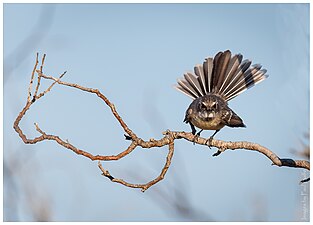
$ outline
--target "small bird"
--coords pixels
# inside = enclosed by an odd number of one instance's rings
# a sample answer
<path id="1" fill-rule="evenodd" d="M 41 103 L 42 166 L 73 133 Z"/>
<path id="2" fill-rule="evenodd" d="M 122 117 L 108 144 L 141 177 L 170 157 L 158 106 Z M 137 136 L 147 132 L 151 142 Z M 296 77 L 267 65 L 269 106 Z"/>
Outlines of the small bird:
<path id="1" fill-rule="evenodd" d="M 242 120 L 233 110 L 228 107 L 228 101 L 229 101 L 251 87 L 267 78 L 266 74 L 267 70 L 262 68 L 260 64 L 251 65 L 251 61 L 246 59 L 247 60 L 242 61 L 243 57 L 240 53 L 232 56 L 230 49 L 225 51 L 217 53 L 214 58 L 206 58 L 203 64 L 204 65 L 198 64 L 194 67 L 194 74 L 189 72 L 185 73 L 183 78 L 179 79 L 175 88 L 193 99 L 193 101 L 187 109 L 184 121 L 185 122 L 190 124 L 193 134 L 198 136 L 204 130 L 215 130 L 214 134 L 208 139 L 210 144 L 215 134 L 221 130 L 225 125 L 231 127 L 246 127 Z M 195 126 L 202 129 L 196 134 Z"/>

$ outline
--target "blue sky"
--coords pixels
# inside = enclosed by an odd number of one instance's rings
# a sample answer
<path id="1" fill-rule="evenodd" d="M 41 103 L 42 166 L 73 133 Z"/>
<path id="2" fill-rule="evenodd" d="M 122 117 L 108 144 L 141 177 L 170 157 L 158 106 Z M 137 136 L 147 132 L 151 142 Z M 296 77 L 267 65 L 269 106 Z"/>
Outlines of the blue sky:
<path id="1" fill-rule="evenodd" d="M 66 70 L 67 74 L 63 80 L 89 87 L 97 88 L 113 102 L 123 119 L 134 132 L 143 139 L 160 138 L 165 129 L 189 131 L 190 127 L 182 122 L 187 108 L 192 100 L 171 88 L 178 78 L 209 56 L 213 56 L 219 51 L 229 49 L 234 53 L 240 53 L 268 70 L 269 78 L 231 101 L 229 105 L 244 121 L 248 128 L 242 129 L 225 128 L 216 135 L 217 139 L 232 141 L 251 141 L 267 147 L 283 158 L 301 158 L 290 151 L 301 148 L 301 141 L 309 142 L 302 137 L 309 129 L 309 4 L 56 4 L 4 4 L 4 160 L 18 162 L 21 167 L 12 177 L 21 186 L 26 183 L 36 194 L 38 202 L 44 196 L 51 212 L 53 221 L 181 221 L 185 220 L 248 221 L 260 220 L 279 221 L 301 221 L 303 204 L 301 193 L 304 187 L 297 184 L 305 175 L 301 169 L 273 167 L 268 159 L 258 153 L 245 151 L 228 151 L 213 159 L 213 150 L 181 140 L 177 141 L 171 166 L 165 179 L 144 193 L 113 183 L 101 176 L 96 163 L 77 155 L 52 142 L 45 142 L 34 145 L 25 145 L 12 128 L 15 118 L 26 102 L 28 84 L 36 53 L 47 54 L 44 72 L 56 77 Z M 33 105 L 21 125 L 29 137 L 38 136 L 32 123 L 37 122 L 45 132 L 58 135 L 78 147 L 96 154 L 112 155 L 124 150 L 128 145 L 123 136 L 123 132 L 106 107 L 97 97 L 65 87 L 56 86 L 50 93 Z M 159 174 L 166 156 L 166 149 L 138 149 L 122 160 L 103 164 L 114 176 L 136 183 L 148 182 Z M 34 220 L 27 205 L 25 190 L 17 190 L 18 212 L 13 216 L 8 205 L 10 181 L 4 179 L 4 219 Z M 158 193 L 174 195 L 178 189 L 199 214 L 196 218 L 188 219 L 171 210 L 170 203 L 160 200 Z M 213 131 L 206 131 L 201 134 L 209 137 Z M 27 171 L 26 182 L 20 177 Z"/>

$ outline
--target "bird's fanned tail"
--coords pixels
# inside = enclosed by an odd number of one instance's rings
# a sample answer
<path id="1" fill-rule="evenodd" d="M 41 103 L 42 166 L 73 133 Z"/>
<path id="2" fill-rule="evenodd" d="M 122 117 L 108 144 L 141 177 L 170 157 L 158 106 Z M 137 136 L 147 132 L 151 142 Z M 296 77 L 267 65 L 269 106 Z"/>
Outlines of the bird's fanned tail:
<path id="1" fill-rule="evenodd" d="M 202 66 L 199 64 L 194 67 L 194 73 L 185 73 L 184 78 L 180 79 L 175 87 L 177 89 L 193 99 L 212 93 L 219 95 L 228 101 L 267 78 L 266 71 L 260 64 L 251 65 L 251 60 L 246 60 L 242 61 L 243 58 L 241 54 L 231 55 L 231 53 L 229 50 L 217 53 L 214 58 L 206 58 Z"/>

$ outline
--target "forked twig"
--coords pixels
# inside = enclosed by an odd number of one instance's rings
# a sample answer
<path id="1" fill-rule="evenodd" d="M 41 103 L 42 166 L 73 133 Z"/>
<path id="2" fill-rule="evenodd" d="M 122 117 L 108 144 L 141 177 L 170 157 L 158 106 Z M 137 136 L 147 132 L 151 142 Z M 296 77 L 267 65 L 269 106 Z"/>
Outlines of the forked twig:
<path id="1" fill-rule="evenodd" d="M 207 139 L 199 137 L 195 139 L 192 133 L 173 131 L 168 130 L 163 133 L 164 137 L 158 140 L 152 139 L 145 141 L 137 136 L 127 125 L 120 116 L 115 107 L 98 89 L 89 88 L 81 86 L 80 85 L 61 81 L 66 72 L 63 73 L 57 78 L 43 74 L 43 67 L 45 59 L 45 55 L 43 56 L 39 70 L 37 70 L 38 64 L 38 53 L 37 53 L 35 65 L 31 75 L 31 79 L 28 89 L 28 95 L 26 104 L 16 119 L 13 126 L 15 130 L 26 144 L 34 144 L 46 140 L 51 140 L 55 141 L 60 145 L 78 154 L 93 160 L 98 160 L 98 168 L 102 171 L 102 175 L 114 182 L 119 183 L 125 186 L 133 188 L 140 188 L 143 192 L 164 178 L 170 166 L 173 154 L 174 154 L 174 141 L 177 139 L 182 139 L 202 145 L 208 145 Z M 66 140 L 61 139 L 59 136 L 48 134 L 41 129 L 37 123 L 35 123 L 35 127 L 40 136 L 31 139 L 27 138 L 19 126 L 19 123 L 31 106 L 51 90 L 56 83 L 60 85 L 71 87 L 94 94 L 105 102 L 106 105 L 110 108 L 112 113 L 123 129 L 126 134 L 124 134 L 125 138 L 131 142 L 127 148 L 116 155 L 94 155 L 87 151 L 77 148 Z M 144 184 L 133 184 L 114 177 L 108 171 L 104 169 L 100 161 L 107 161 L 118 160 L 129 154 L 138 147 L 145 148 L 160 147 L 168 145 L 168 151 L 165 164 L 160 174 L 154 179 Z M 272 151 L 258 144 L 247 142 L 229 142 L 218 140 L 212 140 L 210 145 L 219 149 L 213 156 L 216 156 L 227 150 L 235 150 L 242 149 L 260 152 L 272 161 L 272 165 L 300 168 L 310 170 L 310 163 L 305 160 L 281 159 Z M 53 80 L 54 82 L 45 90 L 38 94 L 41 81 L 42 78 L 48 80 Z M 35 71 L 37 75 L 37 83 L 34 93 L 32 97 L 32 85 L 35 78 Z M 300 181 L 303 182 L 307 182 L 310 178 Z"/>

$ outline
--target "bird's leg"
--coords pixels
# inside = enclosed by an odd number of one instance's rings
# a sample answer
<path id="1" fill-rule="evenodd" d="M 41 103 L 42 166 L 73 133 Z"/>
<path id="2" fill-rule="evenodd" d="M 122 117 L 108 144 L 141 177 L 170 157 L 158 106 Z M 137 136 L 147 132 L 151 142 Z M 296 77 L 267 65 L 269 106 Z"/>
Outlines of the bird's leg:
<path id="1" fill-rule="evenodd" d="M 196 135 L 196 136 L 200 136 L 200 135 L 203 130 L 202 128 Z"/>
<path id="2" fill-rule="evenodd" d="M 193 140 L 193 144 L 195 144 L 195 142 L 200 135 L 203 130 L 200 130 L 200 131 L 196 133 L 196 130 L 193 124 L 191 123 L 189 123 L 191 127 L 192 131 L 192 134 L 195 135 Z"/>
<path id="3" fill-rule="evenodd" d="M 189 122 L 190 126 L 192 130 L 192 134 L 195 135 L 196 134 L 196 130 L 194 125 L 193 124 Z"/>
<path id="4" fill-rule="evenodd" d="M 193 144 L 195 145 L 195 142 L 198 138 L 203 130 L 202 128 L 200 131 L 196 133 L 193 140 Z"/>
<path id="5" fill-rule="evenodd" d="M 208 145 L 210 149 L 211 147 L 211 143 L 213 139 L 213 138 L 216 134 L 216 132 L 217 134 L 220 130 L 221 129 L 217 130 L 213 133 L 212 137 L 211 135 L 210 137 L 206 142 L 205 144 L 207 145 L 208 142 L 210 144 Z"/>

